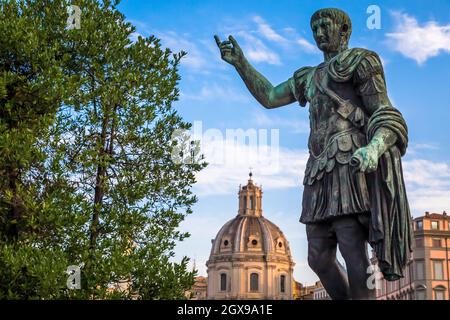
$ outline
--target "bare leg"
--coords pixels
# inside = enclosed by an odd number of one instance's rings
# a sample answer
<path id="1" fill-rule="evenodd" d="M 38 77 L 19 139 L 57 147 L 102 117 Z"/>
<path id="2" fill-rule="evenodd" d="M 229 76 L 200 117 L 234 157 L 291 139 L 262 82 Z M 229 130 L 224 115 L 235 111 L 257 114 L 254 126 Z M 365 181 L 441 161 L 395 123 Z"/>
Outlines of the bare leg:
<path id="1" fill-rule="evenodd" d="M 326 223 L 322 224 L 311 224 L 306 226 L 308 238 L 308 261 L 309 265 L 318 276 L 327 292 L 333 300 L 345 300 L 350 299 L 348 279 L 336 259 L 336 253 L 337 241 L 334 235 L 330 233 L 331 225 Z"/>
<path id="2" fill-rule="evenodd" d="M 369 274 L 367 273 L 370 263 L 367 251 L 367 242 L 368 236 L 367 231 L 363 225 L 358 220 L 355 216 L 340 218 L 333 222 L 333 227 L 336 233 L 340 251 L 346 263 L 346 264 L 352 299 L 375 299 L 375 290 L 371 290 L 368 288 L 367 281 Z"/>

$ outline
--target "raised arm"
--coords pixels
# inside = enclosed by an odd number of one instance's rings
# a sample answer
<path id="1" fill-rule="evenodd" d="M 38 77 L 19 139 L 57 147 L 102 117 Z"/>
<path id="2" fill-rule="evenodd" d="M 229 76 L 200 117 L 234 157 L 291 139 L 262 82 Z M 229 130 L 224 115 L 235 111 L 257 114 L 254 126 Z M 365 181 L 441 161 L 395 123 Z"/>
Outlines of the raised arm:
<path id="1" fill-rule="evenodd" d="M 231 35 L 228 40 L 221 42 L 218 36 L 216 34 L 214 38 L 220 50 L 222 59 L 235 67 L 250 92 L 261 105 L 269 109 L 284 106 L 296 101 L 289 84 L 290 80 L 288 80 L 274 87 L 271 83 L 248 62 L 236 40 Z"/>

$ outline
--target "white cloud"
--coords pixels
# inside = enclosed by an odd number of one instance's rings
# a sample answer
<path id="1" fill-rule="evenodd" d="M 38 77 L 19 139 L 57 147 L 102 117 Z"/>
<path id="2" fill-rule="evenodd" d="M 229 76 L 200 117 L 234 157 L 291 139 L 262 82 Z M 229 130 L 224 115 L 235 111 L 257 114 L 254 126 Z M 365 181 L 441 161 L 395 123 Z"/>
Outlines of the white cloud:
<path id="1" fill-rule="evenodd" d="M 223 27 L 223 33 L 236 35 L 245 55 L 253 62 L 260 63 L 262 62 L 275 65 L 281 65 L 280 55 L 274 50 L 275 46 L 282 49 L 281 54 L 293 54 L 293 50 L 300 50 L 307 53 L 314 54 L 321 54 L 320 50 L 313 44 L 304 38 L 298 35 L 295 29 L 290 27 L 284 27 L 277 32 L 267 21 L 260 16 L 252 16 L 252 24 L 239 21 L 228 21 L 228 25 Z"/>
<path id="2" fill-rule="evenodd" d="M 298 35 L 294 28 L 288 27 L 282 29 L 290 37 L 288 38 L 284 37 L 278 33 L 273 30 L 273 29 L 264 19 L 259 16 L 254 16 L 253 21 L 257 24 L 258 28 L 258 32 L 266 39 L 288 47 L 294 45 L 299 45 L 302 50 L 308 53 L 320 53 L 320 50 L 313 44 L 304 38 Z"/>
<path id="3" fill-rule="evenodd" d="M 161 31 L 151 28 L 147 23 L 136 20 L 130 20 L 128 21 L 137 27 L 137 31 L 131 34 L 130 39 L 131 41 L 135 42 L 139 36 L 145 37 L 151 35 L 156 35 L 161 41 L 163 47 L 167 47 L 174 53 L 182 51 L 188 52 L 185 58 L 181 60 L 181 65 L 186 67 L 193 71 L 207 73 L 207 69 L 223 68 L 218 51 L 214 52 L 213 50 L 214 39 L 196 39 L 186 33 L 181 34 L 173 31 Z"/>
<path id="4" fill-rule="evenodd" d="M 420 65 L 430 58 L 438 55 L 442 52 L 450 53 L 450 24 L 444 25 L 440 25 L 434 21 L 429 21 L 421 26 L 415 18 L 404 13 L 392 12 L 393 15 L 396 20 L 396 24 L 394 32 L 386 34 L 389 43 L 392 48 L 407 57 L 415 60 Z"/>
<path id="5" fill-rule="evenodd" d="M 295 42 L 305 51 L 311 53 L 320 53 L 320 50 L 314 45 L 310 43 L 310 42 L 303 38 L 299 37 Z"/>
<path id="6" fill-rule="evenodd" d="M 256 62 L 264 62 L 275 65 L 280 65 L 281 63 L 280 59 L 278 54 L 274 52 L 270 49 L 258 38 L 246 31 L 240 31 L 236 34 L 241 37 L 245 40 L 242 46 L 245 54 L 251 61 Z"/>
<path id="7" fill-rule="evenodd" d="M 444 211 L 449 211 L 450 207 L 450 189 L 442 190 L 431 188 L 432 189 L 426 187 L 417 189 L 408 192 L 409 201 L 412 212 L 416 215 L 423 215 L 427 211 L 438 213 L 442 213 Z"/>
<path id="8" fill-rule="evenodd" d="M 420 159 L 403 161 L 404 176 L 407 189 L 407 193 L 411 209 L 416 214 L 423 214 L 424 211 L 441 212 L 445 210 L 449 211 L 450 207 L 450 168 L 448 164 L 444 162 L 436 162 Z"/>
<path id="9" fill-rule="evenodd" d="M 253 16 L 253 21 L 257 24 L 259 33 L 263 36 L 268 40 L 280 43 L 286 43 L 287 41 L 286 39 L 279 34 L 274 31 L 271 26 L 264 21 L 264 19 L 259 16 L 255 16 L 254 18 Z"/>
<path id="10" fill-rule="evenodd" d="M 450 169 L 448 164 L 443 162 L 434 162 L 427 160 L 417 159 L 412 160 L 408 160 L 403 162 L 405 180 L 413 187 L 425 187 L 430 188 L 450 187 Z"/>
<path id="11" fill-rule="evenodd" d="M 250 167 L 252 167 L 254 175 L 257 179 L 257 182 L 262 184 L 269 189 L 275 189 L 297 187 L 301 185 L 308 155 L 308 151 L 304 150 L 296 150 L 278 147 L 272 141 L 262 142 L 258 141 L 257 145 L 241 142 L 229 138 L 222 141 L 214 140 L 204 142 L 202 150 L 205 154 L 206 160 L 209 164 L 207 168 L 200 172 L 197 177 L 197 182 L 194 187 L 196 193 L 203 196 L 215 194 L 232 194 L 236 192 L 238 185 L 242 183 L 242 179 L 247 176 Z"/>
<path id="12" fill-rule="evenodd" d="M 204 68 L 208 63 L 208 59 L 203 51 L 197 46 L 196 42 L 191 39 L 186 35 L 181 35 L 171 31 L 167 32 L 158 34 L 164 46 L 170 48 L 174 52 L 187 51 L 187 56 L 181 61 L 181 65 L 194 69 L 200 70 Z"/>

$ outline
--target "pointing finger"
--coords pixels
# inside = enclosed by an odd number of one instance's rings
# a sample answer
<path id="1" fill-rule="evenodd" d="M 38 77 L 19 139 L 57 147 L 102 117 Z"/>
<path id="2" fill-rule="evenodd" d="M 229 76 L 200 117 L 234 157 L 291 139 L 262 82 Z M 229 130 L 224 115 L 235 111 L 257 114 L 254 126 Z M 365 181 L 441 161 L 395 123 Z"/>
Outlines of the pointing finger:
<path id="1" fill-rule="evenodd" d="M 217 45 L 220 47 L 221 42 L 219 36 L 218 35 L 214 35 L 214 39 L 215 39 Z"/>

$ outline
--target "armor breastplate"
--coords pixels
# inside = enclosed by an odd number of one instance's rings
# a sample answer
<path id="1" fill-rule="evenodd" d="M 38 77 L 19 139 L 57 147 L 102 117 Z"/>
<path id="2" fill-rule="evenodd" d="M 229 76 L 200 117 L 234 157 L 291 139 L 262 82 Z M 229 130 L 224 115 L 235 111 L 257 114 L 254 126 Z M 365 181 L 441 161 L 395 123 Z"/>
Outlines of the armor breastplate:
<path id="1" fill-rule="evenodd" d="M 310 152 L 315 155 L 317 155 L 323 152 L 325 147 L 333 135 L 339 132 L 352 128 L 353 124 L 348 120 L 341 117 L 336 111 L 339 106 L 326 95 L 318 91 L 313 98 L 310 104 L 310 123 L 311 131 L 308 144 Z"/>
<path id="2" fill-rule="evenodd" d="M 333 135 L 351 128 L 362 128 L 367 117 L 359 106 L 362 102 L 356 94 L 351 81 L 339 83 L 332 80 L 327 73 L 328 63 L 323 63 L 314 70 L 313 78 L 307 91 L 307 99 L 310 104 L 310 125 L 311 131 L 308 144 L 310 152 L 315 156 L 323 152 L 325 147 Z"/>
<path id="3" fill-rule="evenodd" d="M 361 102 L 358 96 L 356 96 L 351 82 L 343 83 L 337 83 L 329 79 L 326 75 L 326 64 L 317 67 L 314 77 L 313 86 L 309 92 L 310 112 L 310 123 L 311 131 L 308 143 L 310 154 L 305 173 L 304 184 L 313 184 L 315 180 L 321 180 L 324 174 L 332 171 L 336 163 L 344 165 L 348 164 L 354 152 L 359 148 L 366 145 L 366 140 L 365 135 L 362 129 L 366 117 L 362 109 L 358 106 Z M 348 102 L 354 108 L 348 116 L 343 115 L 342 106 Z M 330 90 L 334 97 L 330 96 Z M 326 90 L 322 89 L 325 85 Z"/>

